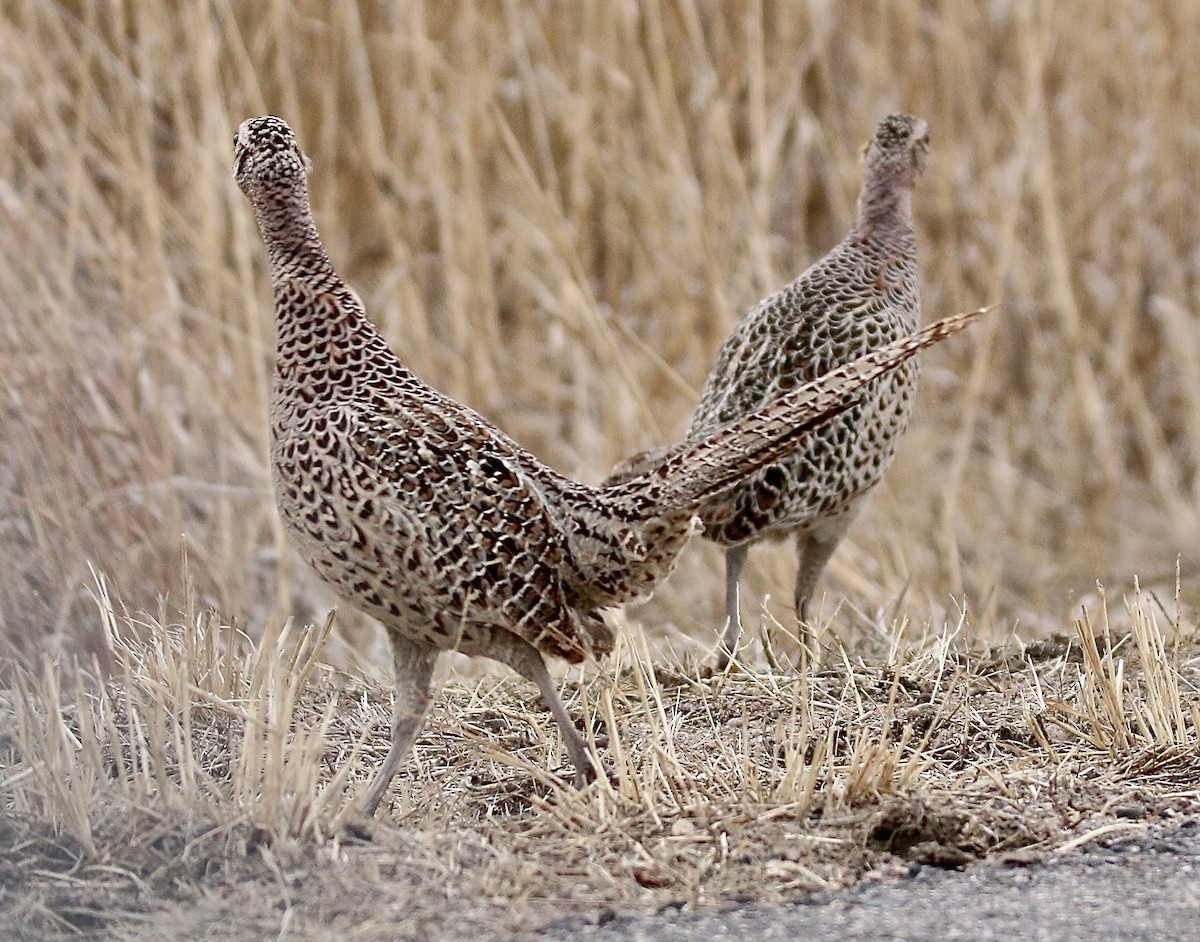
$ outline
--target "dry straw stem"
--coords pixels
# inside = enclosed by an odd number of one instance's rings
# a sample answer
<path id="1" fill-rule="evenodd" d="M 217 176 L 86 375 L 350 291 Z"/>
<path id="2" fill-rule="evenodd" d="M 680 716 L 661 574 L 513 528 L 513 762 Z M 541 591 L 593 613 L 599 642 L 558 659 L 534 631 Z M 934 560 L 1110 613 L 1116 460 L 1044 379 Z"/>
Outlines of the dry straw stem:
<path id="1" fill-rule="evenodd" d="M 557 729 L 530 685 L 511 680 L 448 678 L 410 763 L 403 769 L 371 843 L 348 842 L 343 826 L 387 743 L 387 688 L 331 670 L 319 661 L 331 622 L 295 632 L 289 623 L 255 641 L 198 607 L 173 622 L 124 615 L 100 578 L 96 595 L 114 671 L 103 681 L 94 673 L 13 667 L 16 684 L 4 703 L 14 733 L 0 744 L 6 878 L 22 930 L 199 926 L 185 911 L 240 913 L 234 938 L 259 938 L 268 926 L 318 939 L 332 912 L 356 927 L 356 940 L 461 918 L 470 931 L 501 932 L 601 910 L 711 905 L 743 896 L 765 899 L 902 875 L 913 863 L 956 868 L 984 859 L 1038 859 L 1050 852 L 1200 810 L 1196 683 L 1200 651 L 1174 619 L 1166 632 L 1145 592 L 1128 599 L 1133 631 L 1115 632 L 1102 599 L 1099 634 L 1082 618 L 1080 638 L 1057 636 L 1019 652 L 970 650 L 965 622 L 917 632 L 900 624 L 866 661 L 843 652 L 781 675 L 740 668 L 711 678 L 652 664 L 646 640 L 631 632 L 604 670 L 573 671 L 569 686 L 610 778 L 576 792 Z"/>
<path id="2" fill-rule="evenodd" d="M 1113 636 L 1102 586 L 1100 590 L 1103 618 L 1102 631 L 1097 635 L 1086 608 L 1075 624 L 1083 662 L 1078 684 L 1078 699 L 1073 707 L 1057 702 L 1051 708 L 1069 719 L 1051 718 L 1054 723 L 1082 738 L 1098 749 L 1109 749 L 1114 756 L 1140 748 L 1155 751 L 1178 749 L 1183 752 L 1196 750 L 1200 716 L 1200 704 L 1189 685 L 1181 688 L 1179 661 L 1183 634 L 1176 605 L 1173 629 L 1174 644 L 1170 650 L 1150 599 L 1135 587 L 1135 594 L 1125 601 L 1132 631 L 1119 640 Z M 1141 667 L 1140 687 L 1131 694 L 1125 668 L 1132 657 Z"/>
<path id="3" fill-rule="evenodd" d="M 46 814 L 95 853 L 89 810 L 101 776 L 112 783 L 121 802 L 134 807 L 148 803 L 164 811 L 214 801 L 242 822 L 275 829 L 285 836 L 314 835 L 342 804 L 342 790 L 358 748 L 350 737 L 334 747 L 345 761 L 327 767 L 328 730 L 338 711 L 336 699 L 309 704 L 311 728 L 296 726 L 297 704 L 317 672 L 329 672 L 318 660 L 332 625 L 332 614 L 320 628 L 309 626 L 293 638 L 292 622 L 266 632 L 261 644 L 251 644 L 240 631 L 222 626 L 213 613 L 190 609 L 178 625 L 149 620 L 141 624 L 117 613 L 103 578 L 98 579 L 97 600 L 115 670 L 103 681 L 99 670 L 77 672 L 69 700 L 71 727 L 58 711 L 46 712 L 58 694 L 60 671 L 47 660 L 40 674 L 19 674 L 16 745 L 20 755 L 33 758 L 27 772 L 50 797 L 42 808 L 16 803 L 16 810 Z"/>

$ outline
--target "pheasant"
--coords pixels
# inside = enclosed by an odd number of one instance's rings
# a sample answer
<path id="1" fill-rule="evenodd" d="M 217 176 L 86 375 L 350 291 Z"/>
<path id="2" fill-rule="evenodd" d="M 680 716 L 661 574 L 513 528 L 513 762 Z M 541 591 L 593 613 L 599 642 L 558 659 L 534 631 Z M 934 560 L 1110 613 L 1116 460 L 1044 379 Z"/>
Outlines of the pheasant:
<path id="1" fill-rule="evenodd" d="M 758 303 L 747 313 L 724 344 L 704 386 L 684 440 L 695 441 L 837 367 L 917 330 L 920 311 L 919 281 L 911 201 L 912 188 L 923 170 L 930 141 L 926 121 L 895 113 L 882 120 L 865 150 L 865 174 L 853 228 L 837 246 L 783 289 Z M 750 545 L 764 539 L 795 538 L 797 565 L 793 596 L 801 638 L 806 641 L 810 600 L 822 571 L 870 492 L 890 465 L 914 404 L 919 367 L 915 357 L 875 380 L 856 404 L 803 439 L 794 451 L 705 503 L 699 511 L 707 538 L 726 548 L 725 629 L 717 661 L 722 670 L 735 650 L 740 632 L 738 585 Z"/>
<path id="2" fill-rule="evenodd" d="M 378 620 L 388 634 L 393 656 L 395 691 L 390 748 L 367 790 L 360 811 L 372 816 L 423 724 L 436 657 L 450 649 L 503 662 L 536 685 L 561 731 L 579 787 L 596 775 L 583 738 L 576 729 L 546 668 L 545 655 L 576 663 L 609 653 L 615 638 L 601 611 L 646 594 L 665 576 L 693 531 L 697 507 L 793 447 L 802 434 L 850 406 L 861 388 L 923 347 L 959 330 L 979 312 L 955 316 L 793 391 L 782 400 L 678 448 L 641 472 L 607 488 L 588 487 L 551 470 L 480 415 L 422 382 L 390 350 L 350 288 L 338 277 L 315 229 L 307 192 L 309 165 L 286 122 L 267 115 L 242 122 L 235 139 L 235 178 L 252 206 L 269 255 L 277 336 L 270 419 L 270 457 L 276 502 L 286 530 L 307 563 L 343 600 Z"/>

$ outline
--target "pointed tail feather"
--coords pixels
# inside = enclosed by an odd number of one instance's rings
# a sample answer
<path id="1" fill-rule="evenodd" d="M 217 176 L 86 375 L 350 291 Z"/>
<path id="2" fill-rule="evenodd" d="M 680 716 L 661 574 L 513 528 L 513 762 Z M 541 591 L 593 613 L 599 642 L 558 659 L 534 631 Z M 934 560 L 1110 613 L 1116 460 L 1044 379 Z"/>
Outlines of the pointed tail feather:
<path id="1" fill-rule="evenodd" d="M 635 513 L 651 517 L 694 507 L 730 488 L 790 451 L 803 436 L 862 400 L 862 388 L 920 351 L 961 330 L 991 308 L 984 308 L 943 318 L 917 332 L 864 355 L 783 396 L 755 412 L 719 428 L 702 439 L 671 448 L 654 464 L 606 488 L 609 498 L 628 501 Z"/>

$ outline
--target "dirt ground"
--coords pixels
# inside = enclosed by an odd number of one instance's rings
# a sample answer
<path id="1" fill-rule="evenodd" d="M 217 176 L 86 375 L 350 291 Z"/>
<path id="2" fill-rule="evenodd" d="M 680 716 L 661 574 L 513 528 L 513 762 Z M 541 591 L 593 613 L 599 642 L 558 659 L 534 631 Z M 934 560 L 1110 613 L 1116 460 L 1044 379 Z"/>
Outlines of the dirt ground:
<path id="1" fill-rule="evenodd" d="M 1179 827 L 1147 827 L 1131 823 L 1079 849 L 1055 856 L 1043 866 L 977 866 L 963 872 L 914 867 L 908 880 L 811 895 L 793 904 L 763 906 L 746 904 L 691 914 L 668 911 L 645 917 L 615 917 L 597 921 L 565 920 L 537 938 L 548 940 L 654 940 L 658 942 L 725 938 L 780 942 L 802 938 L 835 938 L 844 942 L 899 940 L 934 942 L 968 939 L 1013 942 L 1057 942 L 1064 939 L 1116 938 L 1128 942 L 1200 939 L 1200 821 L 1192 818 Z"/>

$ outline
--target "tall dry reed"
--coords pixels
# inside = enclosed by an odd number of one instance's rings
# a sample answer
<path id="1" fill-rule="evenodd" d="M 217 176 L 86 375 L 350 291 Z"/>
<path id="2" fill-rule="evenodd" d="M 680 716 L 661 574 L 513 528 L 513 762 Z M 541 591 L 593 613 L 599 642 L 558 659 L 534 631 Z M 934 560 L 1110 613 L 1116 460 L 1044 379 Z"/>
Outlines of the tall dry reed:
<path id="1" fill-rule="evenodd" d="M 825 613 L 840 630 L 969 614 L 970 630 L 988 638 L 1067 624 L 1094 578 L 1164 585 L 1182 553 L 1186 599 L 1196 555 L 1200 404 L 1196 311 L 1200 290 L 1200 72 L 1193 67 L 1200 7 L 1189 3 L 834 4 L 823 2 L 496 2 L 112 3 L 11 0 L 0 12 L 0 487 L 0 625 L 16 647 L 105 651 L 84 586 L 94 564 L 131 608 L 179 607 L 181 558 L 189 555 L 201 599 L 258 631 L 268 621 L 320 619 L 329 601 L 291 554 L 272 509 L 265 457 L 265 414 L 272 331 L 263 251 L 229 169 L 232 131 L 244 116 L 273 111 L 291 121 L 313 161 L 316 216 L 333 256 L 404 359 L 432 383 L 477 407 L 559 469 L 593 482 L 627 452 L 679 434 L 716 349 L 742 310 L 823 253 L 849 225 L 859 178 L 858 149 L 882 114 L 900 108 L 925 116 L 933 130 L 932 164 L 915 197 L 928 313 L 1003 301 L 985 330 L 928 357 L 918 417 L 895 466 L 825 579 Z M 697 548 L 651 605 L 633 614 L 652 636 L 684 646 L 711 641 L 719 591 L 712 548 Z M 790 585 L 790 554 L 784 548 L 752 556 L 756 597 Z M 352 647 L 368 643 L 349 615 L 341 623 Z"/>

